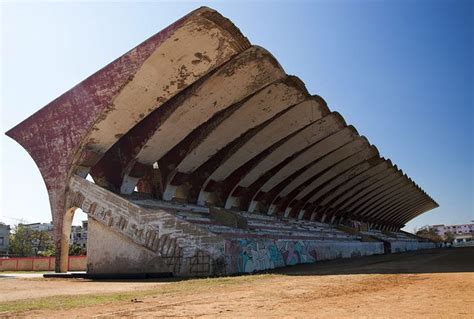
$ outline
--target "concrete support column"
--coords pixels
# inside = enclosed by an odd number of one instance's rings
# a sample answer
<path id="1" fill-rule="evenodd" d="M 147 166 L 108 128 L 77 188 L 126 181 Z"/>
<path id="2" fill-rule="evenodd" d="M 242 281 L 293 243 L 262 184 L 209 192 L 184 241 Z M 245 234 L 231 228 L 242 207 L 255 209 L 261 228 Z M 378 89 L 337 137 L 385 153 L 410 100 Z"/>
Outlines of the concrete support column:
<path id="1" fill-rule="evenodd" d="M 304 216 L 306 212 L 305 210 L 300 210 L 300 211 L 297 218 L 298 219 L 300 220 L 303 219 Z"/>
<path id="2" fill-rule="evenodd" d="M 327 216 L 325 215 L 327 214 L 323 214 L 323 215 L 320 220 L 320 222 L 323 222 L 323 224 Z"/>
<path id="3" fill-rule="evenodd" d="M 132 194 L 140 179 L 141 178 L 134 177 L 129 175 L 125 175 L 123 179 L 120 191 L 123 194 Z"/>
<path id="4" fill-rule="evenodd" d="M 273 204 L 271 205 L 270 206 L 267 212 L 267 215 L 272 215 L 277 213 L 278 212 L 278 208 L 277 205 Z"/>
<path id="5" fill-rule="evenodd" d="M 254 200 L 252 200 L 249 205 L 248 212 L 254 212 L 256 209 L 258 202 Z M 269 214 L 271 213 L 266 213 Z"/>
<path id="6" fill-rule="evenodd" d="M 59 244 L 60 247 L 59 252 L 59 270 L 56 264 L 56 272 L 64 273 L 68 271 L 69 246 L 70 244 L 70 236 L 72 224 L 73 219 L 76 208 L 74 207 L 67 210 L 63 218 L 62 226 L 61 237 Z M 58 258 L 55 259 L 58 261 Z"/>

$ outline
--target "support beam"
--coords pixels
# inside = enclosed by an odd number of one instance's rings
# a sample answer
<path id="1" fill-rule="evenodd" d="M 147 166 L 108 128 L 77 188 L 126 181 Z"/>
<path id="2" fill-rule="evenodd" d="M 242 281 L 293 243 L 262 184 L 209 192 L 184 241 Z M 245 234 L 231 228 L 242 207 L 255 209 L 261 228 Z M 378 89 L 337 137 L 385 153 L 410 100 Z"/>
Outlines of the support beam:
<path id="1" fill-rule="evenodd" d="M 328 111 L 323 100 L 316 97 L 312 97 L 307 100 L 297 105 L 268 123 L 267 125 L 251 136 L 241 136 L 238 142 L 228 146 L 222 150 L 212 158 L 195 170 L 189 179 L 199 192 L 198 203 L 202 204 L 206 202 L 206 197 L 211 190 L 208 189 L 209 184 L 222 183 L 226 193 L 232 190 L 235 181 L 239 181 L 241 177 L 253 167 L 270 154 L 288 139 L 297 134 L 297 132 L 325 116 Z M 221 196 L 223 203 L 227 196 Z M 282 131 L 281 127 L 288 128 Z"/>

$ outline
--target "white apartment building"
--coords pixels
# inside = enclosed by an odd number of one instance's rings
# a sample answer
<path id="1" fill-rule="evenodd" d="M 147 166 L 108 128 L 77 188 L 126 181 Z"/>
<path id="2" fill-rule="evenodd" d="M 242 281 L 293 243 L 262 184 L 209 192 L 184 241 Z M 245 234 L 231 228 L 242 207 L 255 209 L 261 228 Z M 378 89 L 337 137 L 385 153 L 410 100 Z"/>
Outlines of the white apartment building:
<path id="1" fill-rule="evenodd" d="M 433 225 L 429 227 L 433 229 L 434 229 L 438 235 L 444 238 L 446 233 L 449 232 L 454 233 L 452 234 L 458 235 L 474 233 L 474 221 L 472 221 L 472 223 L 465 224 L 451 225 L 443 225 L 445 224 L 437 225 Z"/>

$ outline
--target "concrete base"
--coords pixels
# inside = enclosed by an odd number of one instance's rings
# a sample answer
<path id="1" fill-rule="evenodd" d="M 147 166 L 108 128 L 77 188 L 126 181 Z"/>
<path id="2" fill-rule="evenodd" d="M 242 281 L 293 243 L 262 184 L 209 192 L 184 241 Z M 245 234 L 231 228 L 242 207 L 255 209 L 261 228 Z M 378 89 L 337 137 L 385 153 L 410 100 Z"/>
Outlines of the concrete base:
<path id="1" fill-rule="evenodd" d="M 165 264 L 164 260 L 151 251 L 134 243 L 126 237 L 110 230 L 111 229 L 89 217 L 88 228 L 88 236 L 87 273 L 92 274 L 122 274 L 156 272 L 172 272 L 172 269 Z"/>
<path id="2" fill-rule="evenodd" d="M 94 275 L 117 274 L 171 274 L 175 276 L 204 276 L 227 275 L 239 273 L 248 273 L 303 263 L 312 263 L 318 261 L 339 258 L 348 258 L 356 256 L 366 256 L 384 253 L 383 243 L 377 242 L 344 241 L 286 240 L 245 239 L 231 240 L 225 240 L 225 247 L 220 256 L 212 258 L 207 251 L 202 250 L 193 258 L 178 256 L 170 262 L 170 258 L 164 258 L 138 245 L 127 238 L 112 231 L 107 227 L 90 218 L 89 222 L 88 257 L 88 274 Z"/>
<path id="3" fill-rule="evenodd" d="M 435 243 L 431 242 L 426 242 L 406 241 L 394 241 L 390 243 L 391 247 L 391 253 L 398 253 L 412 251 L 424 249 L 432 249 L 437 247 Z"/>
<path id="4" fill-rule="evenodd" d="M 216 276 L 261 271 L 286 266 L 338 258 L 348 258 L 356 256 L 366 256 L 384 253 L 384 241 L 362 241 L 360 236 L 348 234 L 322 223 L 281 220 L 275 217 L 237 212 L 221 209 L 165 203 L 148 202 L 139 205 L 80 178 L 75 178 L 70 185 L 73 206 L 80 208 L 88 214 L 89 220 L 87 271 L 88 275 L 103 276 L 109 274 L 170 274 L 181 277 Z M 402 243 L 394 242 L 392 251 L 402 251 L 429 247 L 423 243 L 408 240 Z"/>

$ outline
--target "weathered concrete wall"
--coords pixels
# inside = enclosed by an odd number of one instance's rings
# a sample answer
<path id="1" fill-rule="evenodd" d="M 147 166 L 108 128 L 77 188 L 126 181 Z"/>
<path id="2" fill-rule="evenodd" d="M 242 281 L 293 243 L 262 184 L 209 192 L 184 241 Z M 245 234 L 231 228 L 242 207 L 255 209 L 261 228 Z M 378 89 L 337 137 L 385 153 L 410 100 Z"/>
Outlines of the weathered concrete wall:
<path id="1" fill-rule="evenodd" d="M 246 239 L 226 239 L 194 224 L 179 219 L 171 213 L 157 209 L 150 211 L 79 177 L 73 177 L 70 186 L 70 206 L 79 207 L 89 215 L 88 254 L 88 273 L 124 273 L 165 272 L 180 276 L 203 276 L 257 271 L 301 263 L 308 263 L 328 259 L 383 253 L 383 244 L 379 242 L 337 241 Z"/>
<path id="2" fill-rule="evenodd" d="M 81 208 L 89 217 L 91 228 L 88 237 L 88 263 L 92 272 L 128 272 L 153 270 L 155 272 L 172 272 L 176 275 L 190 275 L 191 267 L 196 260 L 211 260 L 217 263 L 223 255 L 224 247 L 224 239 L 191 223 L 177 219 L 175 216 L 163 210 L 157 210 L 150 211 L 132 203 L 125 199 L 79 177 L 75 176 L 71 179 L 69 200 L 70 206 Z M 219 274 L 221 270 L 211 267 L 208 274 Z M 160 259 L 148 267 L 144 261 L 156 260 Z"/>
<path id="3" fill-rule="evenodd" d="M 144 273 L 173 273 L 176 275 L 182 272 L 186 272 L 185 265 L 183 265 L 183 254 L 178 248 L 176 253 L 172 256 L 163 256 L 135 243 L 125 236 L 117 233 L 90 217 L 89 222 L 87 272 L 93 274 L 97 274 Z M 190 272 L 189 275 L 197 275 Z M 210 274 L 209 270 L 205 275 Z M 174 249 L 174 247 L 169 247 L 169 249 Z"/>
<path id="4" fill-rule="evenodd" d="M 280 236 L 273 238 L 246 233 L 248 215 L 233 213 L 229 211 L 210 209 L 210 219 L 194 217 L 194 222 L 188 222 L 175 214 L 180 205 L 170 203 L 166 206 L 140 206 L 107 190 L 76 176 L 70 181 L 70 206 L 82 208 L 89 216 L 88 253 L 87 266 L 88 272 L 93 274 L 110 273 L 171 273 L 176 276 L 200 276 L 219 275 L 259 271 L 303 263 L 310 263 L 322 260 L 379 254 L 384 254 L 384 242 L 361 242 L 355 237 L 336 240 L 302 239 L 286 239 Z M 392 252 L 398 252 L 436 247 L 433 243 L 392 240 Z M 234 235 L 225 231 L 221 234 L 209 230 L 206 226 L 211 220 L 216 220 L 216 227 L 238 228 Z M 217 214 L 221 211 L 239 218 L 237 222 L 230 224 L 217 220 L 213 214 Z M 271 227 L 273 217 L 265 217 L 269 220 L 259 226 Z M 292 230 L 295 234 L 304 231 L 305 227 Z M 317 236 L 314 231 L 308 230 L 308 235 Z M 377 231 L 374 235 L 387 236 Z M 329 232 L 332 228 L 323 228 Z M 288 225 L 284 227 L 297 227 Z"/>
<path id="5" fill-rule="evenodd" d="M 196 256 L 189 258 L 179 256 L 177 260 L 170 260 L 159 256 L 140 246 L 128 239 L 112 231 L 100 223 L 90 219 L 88 250 L 88 272 L 93 274 L 104 273 L 172 273 L 179 276 L 203 276 L 223 274 L 246 273 L 305 263 L 312 263 L 318 261 L 339 258 L 348 258 L 356 256 L 366 256 L 384 253 L 383 242 L 320 241 L 305 241 L 250 239 L 227 240 L 221 257 L 215 255 L 211 257 L 203 250 Z"/>
<path id="6" fill-rule="evenodd" d="M 427 242 L 407 241 L 394 241 L 390 243 L 391 245 L 391 253 L 398 253 L 423 249 L 429 249 L 436 248 L 436 244 L 432 242 Z"/>

